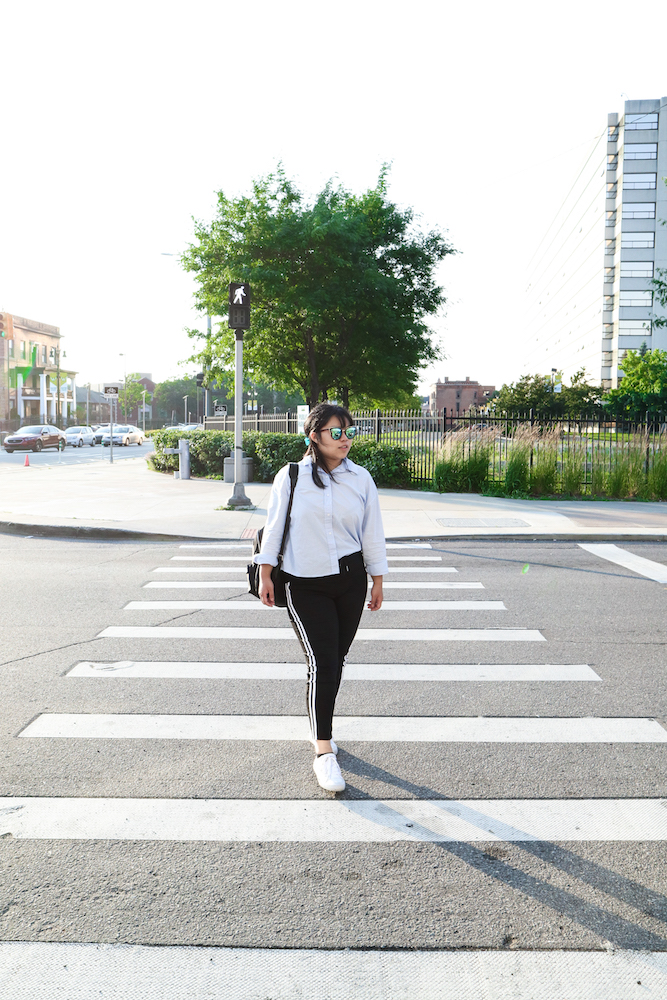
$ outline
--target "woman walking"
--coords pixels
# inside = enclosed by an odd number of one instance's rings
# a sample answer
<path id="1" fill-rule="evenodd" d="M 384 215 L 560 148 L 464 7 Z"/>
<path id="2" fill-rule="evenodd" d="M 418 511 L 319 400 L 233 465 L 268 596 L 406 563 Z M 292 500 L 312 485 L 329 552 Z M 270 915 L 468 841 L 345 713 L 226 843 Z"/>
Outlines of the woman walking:
<path id="1" fill-rule="evenodd" d="M 307 451 L 299 465 L 283 562 L 288 613 L 307 660 L 307 706 L 311 736 L 316 753 L 313 767 L 320 786 L 331 791 L 341 791 L 346 787 L 336 757 L 338 749 L 332 738 L 332 718 L 345 660 L 357 630 L 367 595 L 369 573 L 373 581 L 368 609 L 379 610 L 383 601 L 382 580 L 387 571 L 386 550 L 377 490 L 369 472 L 346 457 L 357 431 L 347 408 L 322 402 L 311 411 L 305 423 Z M 265 605 L 274 606 L 274 589 L 270 570 L 276 566 L 290 497 L 289 465 L 274 477 L 260 553 L 254 559 L 260 566 L 260 598 Z"/>

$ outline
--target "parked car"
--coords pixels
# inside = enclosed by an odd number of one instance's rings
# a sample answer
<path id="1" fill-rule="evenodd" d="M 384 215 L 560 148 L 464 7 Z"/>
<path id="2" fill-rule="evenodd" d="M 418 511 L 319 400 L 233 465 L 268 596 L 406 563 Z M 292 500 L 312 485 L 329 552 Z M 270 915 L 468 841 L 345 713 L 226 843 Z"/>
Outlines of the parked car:
<path id="1" fill-rule="evenodd" d="M 113 429 L 113 445 L 128 446 L 135 443 L 140 446 L 143 444 L 144 438 L 143 432 L 138 428 L 132 425 L 118 425 L 114 424 Z M 110 429 L 107 427 L 102 438 L 102 444 L 107 448 L 110 444 Z"/>
<path id="2" fill-rule="evenodd" d="M 11 453 L 16 450 L 31 450 L 35 452 L 39 452 L 46 448 L 55 448 L 61 450 L 65 449 L 67 442 L 65 433 L 52 425 L 35 425 L 22 427 L 16 432 L 6 437 L 3 443 L 6 453 Z"/>
<path id="3" fill-rule="evenodd" d="M 95 440 L 95 444 L 101 443 L 103 438 L 104 434 L 109 432 L 109 423 L 105 424 L 101 424 L 94 427 Z"/>
<path id="4" fill-rule="evenodd" d="M 86 426 L 73 426 L 66 428 L 65 433 L 68 445 L 75 447 L 82 447 L 85 443 L 93 447 L 96 443 L 95 432 L 92 427 Z"/>

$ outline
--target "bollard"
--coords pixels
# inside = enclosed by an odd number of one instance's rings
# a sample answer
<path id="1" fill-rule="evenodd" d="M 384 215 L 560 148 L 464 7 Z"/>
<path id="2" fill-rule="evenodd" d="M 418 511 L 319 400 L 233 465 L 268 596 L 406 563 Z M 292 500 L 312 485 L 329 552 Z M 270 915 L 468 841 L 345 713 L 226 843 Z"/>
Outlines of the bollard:
<path id="1" fill-rule="evenodd" d="M 164 454 L 179 454 L 179 469 L 178 478 L 183 479 L 190 479 L 190 447 L 188 439 L 179 439 L 179 448 L 170 448 L 164 449 Z"/>

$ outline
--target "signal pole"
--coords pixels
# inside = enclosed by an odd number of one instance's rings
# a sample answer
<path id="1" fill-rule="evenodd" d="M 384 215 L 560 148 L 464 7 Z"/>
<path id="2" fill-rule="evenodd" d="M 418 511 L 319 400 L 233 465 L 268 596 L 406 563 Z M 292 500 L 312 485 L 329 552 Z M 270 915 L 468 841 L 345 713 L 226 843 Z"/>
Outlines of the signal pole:
<path id="1" fill-rule="evenodd" d="M 228 324 L 235 334 L 235 416 L 234 463 L 234 493 L 227 503 L 231 507 L 248 507 L 252 504 L 245 492 L 243 482 L 243 450 L 242 441 L 243 419 L 243 332 L 250 327 L 250 288 L 248 284 L 231 283 L 229 287 L 229 317 Z"/>

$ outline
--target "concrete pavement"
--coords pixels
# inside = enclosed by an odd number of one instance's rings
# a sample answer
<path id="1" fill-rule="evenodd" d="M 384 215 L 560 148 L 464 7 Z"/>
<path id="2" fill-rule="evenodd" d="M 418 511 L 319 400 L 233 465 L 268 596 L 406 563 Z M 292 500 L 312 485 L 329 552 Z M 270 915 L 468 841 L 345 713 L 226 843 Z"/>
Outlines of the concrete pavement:
<path id="1" fill-rule="evenodd" d="M 247 484 L 246 491 L 256 508 L 251 511 L 222 511 L 232 492 L 232 485 L 207 479 L 176 480 L 171 476 L 150 471 L 143 457 L 125 458 L 122 463 L 54 464 L 0 467 L 0 531 L 6 532 L 103 537 L 195 538 L 228 540 L 251 536 L 264 522 L 271 485 L 259 483 Z M 442 494 L 413 490 L 381 489 L 380 494 L 386 538 L 452 538 L 517 537 L 594 540 L 604 538 L 667 540 L 667 504 L 626 501 L 556 501 L 514 500 L 467 494 Z"/>

